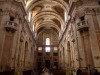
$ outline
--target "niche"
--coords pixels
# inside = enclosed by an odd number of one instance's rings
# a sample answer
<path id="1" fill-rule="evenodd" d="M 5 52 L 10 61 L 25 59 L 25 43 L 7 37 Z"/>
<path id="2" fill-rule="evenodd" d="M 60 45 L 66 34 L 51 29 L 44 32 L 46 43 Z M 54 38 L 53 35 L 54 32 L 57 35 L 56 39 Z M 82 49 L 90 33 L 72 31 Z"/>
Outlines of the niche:
<path id="1" fill-rule="evenodd" d="M 79 20 L 84 21 L 85 19 L 85 17 L 83 16 L 79 18 L 81 19 Z"/>
<path id="2" fill-rule="evenodd" d="M 14 17 L 10 16 L 10 21 L 14 21 Z"/>

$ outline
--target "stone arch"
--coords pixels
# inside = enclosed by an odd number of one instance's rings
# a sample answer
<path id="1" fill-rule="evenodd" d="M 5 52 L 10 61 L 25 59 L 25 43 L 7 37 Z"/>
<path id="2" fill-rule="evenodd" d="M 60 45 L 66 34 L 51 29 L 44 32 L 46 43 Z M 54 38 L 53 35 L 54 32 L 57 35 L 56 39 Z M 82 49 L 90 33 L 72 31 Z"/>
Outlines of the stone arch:
<path id="1" fill-rule="evenodd" d="M 52 19 L 58 26 L 61 30 L 61 26 L 60 21 L 54 18 L 55 19 Z"/>
<path id="2" fill-rule="evenodd" d="M 43 18 L 39 18 L 34 24 L 35 30 L 36 32 L 40 26 L 41 28 L 41 25 L 40 25 L 43 21 L 44 19 Z"/>
<path id="3" fill-rule="evenodd" d="M 65 68 L 65 48 L 63 46 L 63 64 Z"/>
<path id="4" fill-rule="evenodd" d="M 41 28 L 40 26 L 37 30 L 37 35 L 38 33 L 37 37 L 39 34 L 39 33 L 43 32 L 41 31 L 45 29 L 45 27 L 43 25 Z"/>
<path id="5" fill-rule="evenodd" d="M 31 9 L 32 14 L 32 18 L 34 18 L 34 16 L 36 16 L 43 8 L 43 6 L 42 5 L 39 5 L 35 6 L 35 7 Z"/>
<path id="6" fill-rule="evenodd" d="M 67 12 L 69 10 L 69 6 L 68 2 L 63 1 L 59 0 L 53 0 L 52 3 L 53 5 L 53 3 L 56 4 L 57 4 L 61 7 Z M 40 0 L 39 1 L 35 0 L 34 0 L 32 1 L 31 1 L 27 8 L 29 10 L 30 10 L 34 7 L 38 5 L 40 5 L 44 3 L 44 1 Z"/>
<path id="7" fill-rule="evenodd" d="M 49 17 L 50 16 L 58 20 L 62 26 L 64 23 L 65 23 L 63 19 L 57 14 L 53 12 L 41 12 L 41 13 L 36 15 L 33 19 L 34 23 L 35 22 L 40 18 L 47 17 L 45 16 Z"/>
<path id="8" fill-rule="evenodd" d="M 42 27 L 45 26 L 46 28 L 46 25 L 51 28 L 53 27 L 53 28 L 57 29 L 58 33 L 60 30 L 60 29 L 56 24 L 49 22 L 48 23 L 44 22 L 42 23 L 41 23 L 39 27 L 38 26 L 37 30 Z"/>
<path id="9" fill-rule="evenodd" d="M 55 45 L 53 44 L 58 45 L 57 41 L 56 43 L 52 43 L 59 40 L 58 35 L 53 29 L 45 29 L 45 28 L 39 33 L 38 34 L 36 38 L 37 38 L 37 41 L 43 41 L 45 43 L 43 40 L 47 37 L 50 37 L 51 39 L 51 44 L 53 45 Z M 43 35 L 44 35 L 44 36 L 43 37 Z"/>
<path id="10" fill-rule="evenodd" d="M 40 29 L 37 29 L 37 37 L 46 29 L 45 26 L 41 26 L 41 27 L 38 28 Z M 59 37 L 59 32 L 55 26 L 52 26 L 51 29 L 55 32 L 58 37 Z"/>

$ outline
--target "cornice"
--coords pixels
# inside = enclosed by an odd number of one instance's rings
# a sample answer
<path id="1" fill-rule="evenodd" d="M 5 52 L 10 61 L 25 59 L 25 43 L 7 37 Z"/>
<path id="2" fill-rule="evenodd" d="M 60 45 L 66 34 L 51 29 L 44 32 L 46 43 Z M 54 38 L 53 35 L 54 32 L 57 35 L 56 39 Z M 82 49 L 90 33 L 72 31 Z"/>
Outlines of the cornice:
<path id="1" fill-rule="evenodd" d="M 69 10 L 68 15 L 71 15 L 74 9 L 82 5 L 83 4 L 82 1 L 78 0 L 77 2 L 73 2 Z"/>
<path id="2" fill-rule="evenodd" d="M 100 14 L 100 7 L 98 6 L 96 7 L 85 7 L 84 12 L 85 10 L 85 14 L 95 14 L 93 13 L 97 14 Z"/>

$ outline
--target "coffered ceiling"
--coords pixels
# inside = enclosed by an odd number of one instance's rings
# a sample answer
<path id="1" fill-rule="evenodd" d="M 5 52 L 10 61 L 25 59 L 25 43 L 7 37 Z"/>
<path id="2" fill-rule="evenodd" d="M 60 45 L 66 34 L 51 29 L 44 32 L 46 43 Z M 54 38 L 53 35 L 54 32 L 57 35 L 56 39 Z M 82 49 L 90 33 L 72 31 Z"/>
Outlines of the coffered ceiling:
<path id="1" fill-rule="evenodd" d="M 69 0 L 26 0 L 26 3 L 27 11 L 30 11 L 31 15 L 31 22 L 35 23 L 34 24 L 34 29 L 37 34 L 41 32 L 42 30 L 47 29 L 45 30 L 49 29 L 53 30 L 57 33 L 59 34 L 62 28 L 65 23 L 65 13 L 68 13 L 69 8 L 68 4 Z"/>

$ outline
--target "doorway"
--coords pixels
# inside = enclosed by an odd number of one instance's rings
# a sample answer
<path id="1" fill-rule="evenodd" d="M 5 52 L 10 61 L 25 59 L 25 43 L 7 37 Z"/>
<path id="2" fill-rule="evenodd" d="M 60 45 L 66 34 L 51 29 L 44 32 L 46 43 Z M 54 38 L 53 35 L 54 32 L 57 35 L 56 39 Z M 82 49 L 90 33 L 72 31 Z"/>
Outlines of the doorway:
<path id="1" fill-rule="evenodd" d="M 46 66 L 49 70 L 50 66 L 50 60 L 45 60 L 45 68 Z"/>

